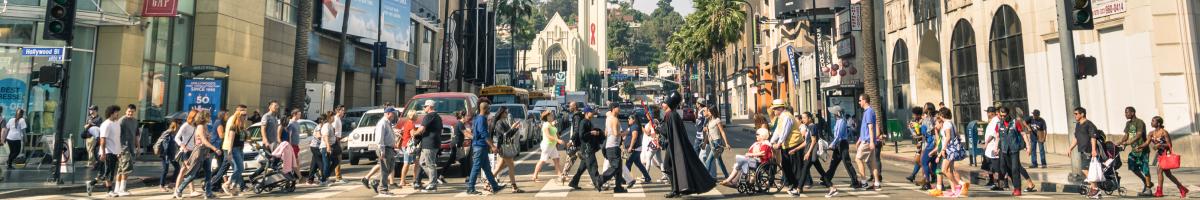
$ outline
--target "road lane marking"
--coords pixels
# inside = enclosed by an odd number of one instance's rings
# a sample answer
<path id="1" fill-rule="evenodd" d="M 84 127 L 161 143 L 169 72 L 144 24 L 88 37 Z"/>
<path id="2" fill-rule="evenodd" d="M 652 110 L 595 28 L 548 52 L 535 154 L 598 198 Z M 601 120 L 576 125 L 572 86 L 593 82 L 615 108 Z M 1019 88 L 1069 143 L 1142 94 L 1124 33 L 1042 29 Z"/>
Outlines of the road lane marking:
<path id="1" fill-rule="evenodd" d="M 718 190 L 714 188 L 707 192 L 702 194 L 696 195 L 697 197 L 714 198 L 721 198 L 725 196 Z"/>
<path id="2" fill-rule="evenodd" d="M 545 182 L 547 183 L 535 194 L 535 197 L 542 198 L 558 198 L 567 197 L 571 189 L 569 186 L 564 185 L 564 183 L 556 181 Z"/>
<path id="3" fill-rule="evenodd" d="M 627 189 L 627 193 L 614 193 L 613 195 L 614 197 L 623 198 L 644 198 L 647 196 L 645 195 L 643 187 L 640 186 L 642 185 L 636 185 L 635 187 L 631 188 L 625 188 Z"/>
<path id="4" fill-rule="evenodd" d="M 343 185 L 334 186 L 322 189 L 316 192 L 302 195 L 295 198 L 306 199 L 321 199 L 330 197 L 335 195 L 352 189 L 356 187 L 363 187 L 360 185 L 356 185 L 349 184 Z"/>

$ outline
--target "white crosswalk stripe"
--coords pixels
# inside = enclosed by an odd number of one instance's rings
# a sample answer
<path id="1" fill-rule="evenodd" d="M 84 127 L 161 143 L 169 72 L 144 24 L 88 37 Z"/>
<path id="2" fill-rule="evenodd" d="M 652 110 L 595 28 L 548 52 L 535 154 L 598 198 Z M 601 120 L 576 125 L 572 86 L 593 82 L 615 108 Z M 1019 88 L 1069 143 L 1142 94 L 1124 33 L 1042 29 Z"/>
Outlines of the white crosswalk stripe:
<path id="1" fill-rule="evenodd" d="M 556 181 L 549 181 L 538 191 L 535 197 L 542 198 L 558 198 L 567 197 L 569 192 L 570 192 L 571 188 L 563 183 Z"/>
<path id="2" fill-rule="evenodd" d="M 645 198 L 646 194 L 644 193 L 644 189 L 642 186 L 638 185 L 632 188 L 627 188 L 627 193 L 614 194 L 613 196 L 615 197 L 626 198 Z"/>
<path id="3" fill-rule="evenodd" d="M 353 189 L 356 187 L 363 187 L 360 185 L 337 185 L 339 186 L 334 186 L 322 189 L 318 191 L 311 193 L 306 194 L 296 197 L 302 199 L 321 199 L 331 197 L 340 193 L 348 191 Z"/>

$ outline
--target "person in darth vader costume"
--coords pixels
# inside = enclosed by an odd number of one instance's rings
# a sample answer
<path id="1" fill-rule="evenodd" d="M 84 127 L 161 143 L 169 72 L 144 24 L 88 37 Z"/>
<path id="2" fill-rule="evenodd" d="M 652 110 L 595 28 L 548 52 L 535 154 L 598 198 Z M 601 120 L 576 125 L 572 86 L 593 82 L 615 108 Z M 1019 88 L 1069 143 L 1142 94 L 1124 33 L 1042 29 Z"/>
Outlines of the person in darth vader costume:
<path id="1" fill-rule="evenodd" d="M 682 97 L 677 93 L 670 93 L 662 104 L 662 124 L 658 127 L 661 139 L 665 142 L 664 149 L 666 158 L 664 164 L 671 188 L 671 192 L 667 194 L 665 198 L 675 198 L 685 195 L 698 194 L 707 192 L 714 188 L 717 180 L 710 176 L 705 168 L 697 166 L 704 166 L 697 155 L 691 144 L 682 119 L 675 111 L 681 103 Z"/>

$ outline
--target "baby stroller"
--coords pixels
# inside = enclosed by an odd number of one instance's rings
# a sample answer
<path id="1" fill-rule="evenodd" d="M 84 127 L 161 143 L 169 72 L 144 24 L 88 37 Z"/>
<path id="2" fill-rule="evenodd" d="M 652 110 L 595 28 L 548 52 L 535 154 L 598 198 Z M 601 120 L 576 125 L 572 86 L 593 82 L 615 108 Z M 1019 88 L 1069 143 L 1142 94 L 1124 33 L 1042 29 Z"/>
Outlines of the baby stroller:
<path id="1" fill-rule="evenodd" d="M 1123 196 L 1125 192 L 1125 188 L 1120 185 L 1120 178 L 1118 171 L 1123 165 L 1120 154 L 1119 153 L 1123 151 L 1123 147 L 1116 145 L 1108 141 L 1106 141 L 1101 144 L 1102 150 L 1099 159 L 1101 159 L 1102 172 L 1104 180 L 1096 184 L 1098 190 L 1106 195 L 1111 195 L 1115 192 L 1119 195 Z M 1080 194 L 1087 195 L 1089 191 L 1087 190 L 1081 190 Z M 1084 188 L 1088 188 L 1086 185 Z"/>
<path id="2" fill-rule="evenodd" d="M 256 194 L 278 190 L 289 193 L 295 191 L 297 183 L 299 179 L 296 175 L 294 166 L 289 168 L 285 162 L 284 156 L 295 156 L 290 147 L 286 142 L 278 146 L 274 154 L 264 151 L 260 152 L 260 155 L 256 160 L 262 164 L 260 168 L 256 169 L 250 176 L 247 183 L 251 186 L 250 190 Z"/>

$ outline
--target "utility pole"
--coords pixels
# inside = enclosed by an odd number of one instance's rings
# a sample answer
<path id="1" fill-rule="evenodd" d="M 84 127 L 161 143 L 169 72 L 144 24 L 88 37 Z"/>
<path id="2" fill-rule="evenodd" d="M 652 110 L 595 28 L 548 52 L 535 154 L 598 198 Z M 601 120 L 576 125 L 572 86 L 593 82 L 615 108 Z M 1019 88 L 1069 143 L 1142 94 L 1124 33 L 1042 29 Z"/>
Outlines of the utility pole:
<path id="1" fill-rule="evenodd" d="M 342 11 L 343 15 L 342 22 L 342 26 L 340 32 L 340 38 L 338 56 L 338 60 L 335 69 L 336 73 L 335 78 L 335 91 L 334 106 L 342 105 L 343 93 L 345 91 L 343 87 L 344 86 L 343 81 L 344 71 L 341 66 L 345 61 L 346 48 L 349 39 L 347 35 L 348 25 L 348 20 L 350 16 L 350 11 L 352 0 L 345 0 L 344 8 Z"/>
<path id="2" fill-rule="evenodd" d="M 1073 33 L 1070 28 L 1069 11 L 1073 6 L 1072 0 L 1058 0 L 1058 26 L 1059 41 L 1061 54 L 1060 54 L 1062 66 L 1064 91 L 1064 98 L 1067 118 L 1074 123 L 1073 109 L 1080 106 L 1079 93 L 1075 70 L 1076 70 Z M 1071 153 L 1071 158 L 1072 168 L 1068 178 L 1071 183 L 1081 183 L 1084 177 L 1081 170 L 1083 164 L 1079 162 L 1080 153 Z M 1075 129 L 1073 125 L 1068 125 L 1068 133 L 1073 133 Z M 1068 139 L 1074 140 L 1073 136 Z"/>

